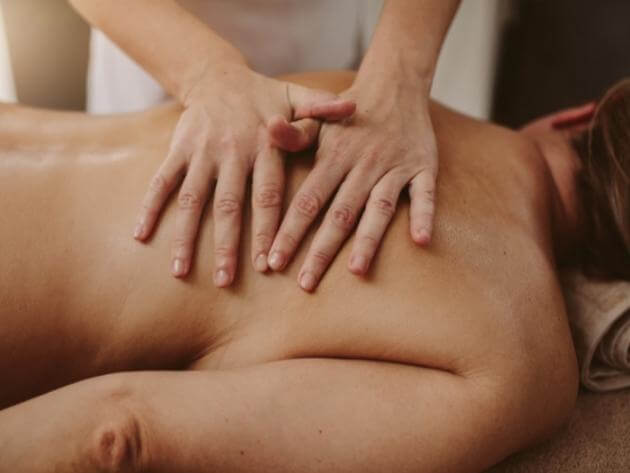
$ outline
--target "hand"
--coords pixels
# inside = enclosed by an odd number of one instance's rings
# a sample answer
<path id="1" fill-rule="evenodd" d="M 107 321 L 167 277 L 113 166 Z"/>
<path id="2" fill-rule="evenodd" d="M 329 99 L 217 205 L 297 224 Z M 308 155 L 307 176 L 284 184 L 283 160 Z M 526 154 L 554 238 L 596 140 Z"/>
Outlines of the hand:
<path id="1" fill-rule="evenodd" d="M 335 190 L 339 188 L 321 226 L 317 231 L 298 276 L 299 286 L 308 291 L 314 290 L 338 250 L 353 229 L 363 209 L 349 262 L 349 270 L 358 275 L 366 273 L 388 225 L 393 217 L 401 190 L 408 184 L 411 199 L 410 216 L 410 230 L 413 240 L 420 245 L 428 245 L 431 238 L 438 163 L 436 143 L 428 108 L 428 91 L 413 85 L 400 83 L 392 80 L 382 87 L 375 81 L 356 83 L 340 96 L 358 102 L 358 111 L 352 118 L 338 123 L 324 124 L 321 129 L 315 166 L 293 199 L 272 245 L 268 265 L 274 270 L 282 270 L 291 258 L 307 229 L 320 212 Z M 279 120 L 273 122 L 270 132 L 276 145 L 293 151 L 310 144 L 307 139 L 297 140 L 300 135 L 317 136 L 311 132 L 307 134 L 298 131 L 315 126 L 314 120 L 303 120 L 295 125 Z"/>
<path id="2" fill-rule="evenodd" d="M 170 194 L 183 178 L 179 195 L 172 254 L 172 274 L 177 277 L 184 277 L 190 271 L 195 242 L 203 209 L 209 197 L 212 180 L 217 179 L 213 205 L 214 227 L 214 281 L 217 286 L 224 287 L 232 283 L 236 270 L 241 220 L 247 177 L 253 171 L 253 228 L 252 261 L 258 272 L 267 270 L 267 254 L 278 225 L 284 186 L 282 152 L 270 144 L 267 124 L 272 117 L 292 120 L 307 117 L 335 120 L 353 115 L 355 107 L 350 100 L 340 100 L 333 94 L 294 85 L 261 76 L 242 66 L 227 67 L 221 72 L 206 73 L 186 97 L 184 109 L 174 132 L 168 156 L 153 178 L 146 194 L 134 236 L 139 240 L 146 240 L 153 231 L 160 212 Z"/>

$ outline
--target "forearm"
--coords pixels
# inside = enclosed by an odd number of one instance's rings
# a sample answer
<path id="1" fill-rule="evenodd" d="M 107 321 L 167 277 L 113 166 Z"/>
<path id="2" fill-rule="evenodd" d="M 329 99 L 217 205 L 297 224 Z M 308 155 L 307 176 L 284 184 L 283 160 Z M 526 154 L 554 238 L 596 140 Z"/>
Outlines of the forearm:
<path id="1" fill-rule="evenodd" d="M 102 383 L 98 377 L 54 391 L 0 411 L 0 473 L 44 473 L 53 471 L 60 473 L 87 473 L 105 470 L 96 466 L 95 446 L 97 429 L 107 427 L 107 421 L 115 422 L 117 412 L 112 409 L 107 410 L 105 399 L 97 397 L 101 392 L 93 387 Z"/>
<path id="2" fill-rule="evenodd" d="M 214 32 L 173 0 L 68 0 L 90 24 L 102 30 L 106 34 L 160 82 L 168 92 L 183 102 L 190 89 L 207 68 L 215 68 L 218 72 L 233 65 L 245 65 L 245 59 L 237 49 Z"/>
<path id="3" fill-rule="evenodd" d="M 358 80 L 378 74 L 396 77 L 425 85 L 427 94 L 433 78 L 438 57 L 447 32 L 461 0 L 387 0 L 371 44 L 359 72 Z"/>

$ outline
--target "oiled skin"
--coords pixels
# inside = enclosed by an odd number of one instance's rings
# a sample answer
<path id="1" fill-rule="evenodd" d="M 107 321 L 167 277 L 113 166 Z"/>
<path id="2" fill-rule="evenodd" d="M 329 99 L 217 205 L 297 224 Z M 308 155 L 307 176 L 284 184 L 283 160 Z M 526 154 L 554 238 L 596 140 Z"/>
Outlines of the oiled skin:
<path id="1" fill-rule="evenodd" d="M 145 187 L 164 157 L 179 110 L 170 104 L 144 113 L 112 118 L 89 118 L 80 114 L 38 111 L 8 106 L 0 108 L 0 301 L 0 372 L 7 383 L 0 394 L 0 406 L 7 406 L 79 379 L 115 371 L 185 368 L 227 369 L 270 361 L 306 357 L 354 358 L 390 361 L 439 369 L 467 377 L 521 380 L 529 396 L 543 396 L 552 381 L 564 387 L 560 398 L 570 398 L 575 393 L 575 361 L 552 253 L 550 176 L 536 147 L 519 134 L 465 117 L 434 104 L 432 114 L 441 156 L 435 236 L 428 250 L 415 246 L 408 235 L 407 201 L 403 198 L 368 278 L 359 279 L 346 270 L 350 239 L 313 295 L 302 292 L 294 280 L 308 240 L 284 274 L 255 274 L 248 259 L 250 238 L 249 213 L 246 213 L 238 280 L 232 289 L 217 290 L 211 280 L 212 217 L 208 212 L 203 220 L 193 272 L 185 281 L 170 276 L 169 263 L 175 201 L 170 202 L 154 238 L 142 245 L 132 238 L 133 226 Z M 288 159 L 288 196 L 293 195 L 311 165 L 310 155 Z M 301 83 L 341 91 L 352 77 L 339 73 L 301 76 Z M 554 410 L 553 402 L 540 407 L 538 414 Z"/>

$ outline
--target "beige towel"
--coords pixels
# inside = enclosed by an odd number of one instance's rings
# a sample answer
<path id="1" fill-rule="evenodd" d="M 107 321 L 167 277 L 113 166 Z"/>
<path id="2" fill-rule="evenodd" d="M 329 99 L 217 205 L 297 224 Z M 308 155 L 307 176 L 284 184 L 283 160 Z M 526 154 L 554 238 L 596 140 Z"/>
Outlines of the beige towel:
<path id="1" fill-rule="evenodd" d="M 563 277 L 563 283 L 568 312 L 579 363 L 581 381 L 584 387 L 594 391 L 602 392 L 630 387 L 630 282 L 625 281 L 613 282 L 597 282 L 586 278 L 580 274 L 568 274 Z"/>

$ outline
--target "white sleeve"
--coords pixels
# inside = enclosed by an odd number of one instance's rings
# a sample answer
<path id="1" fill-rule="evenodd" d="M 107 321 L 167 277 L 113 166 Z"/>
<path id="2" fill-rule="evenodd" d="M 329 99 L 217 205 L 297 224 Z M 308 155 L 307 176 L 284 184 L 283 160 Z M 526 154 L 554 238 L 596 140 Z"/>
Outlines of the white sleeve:
<path id="1" fill-rule="evenodd" d="M 158 82 L 120 49 L 104 34 L 98 30 L 92 28 L 90 42 L 90 56 L 88 69 L 87 90 L 87 103 L 86 108 L 89 113 L 100 114 L 106 114 L 123 113 L 144 110 L 165 100 L 168 96 Z"/>

